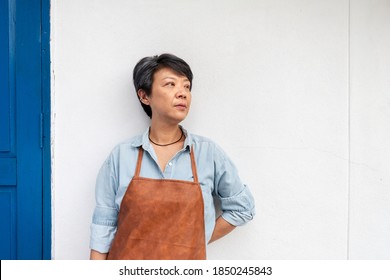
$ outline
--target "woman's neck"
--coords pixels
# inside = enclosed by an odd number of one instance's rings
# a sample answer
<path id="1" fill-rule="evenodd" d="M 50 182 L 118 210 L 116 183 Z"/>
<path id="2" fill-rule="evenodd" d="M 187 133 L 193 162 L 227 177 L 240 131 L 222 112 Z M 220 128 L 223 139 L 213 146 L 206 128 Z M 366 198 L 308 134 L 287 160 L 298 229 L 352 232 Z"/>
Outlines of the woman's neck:
<path id="1" fill-rule="evenodd" d="M 153 141 L 160 144 L 166 144 L 171 143 L 177 140 L 181 137 L 182 133 L 182 132 L 178 124 L 173 125 L 154 123 L 152 122 L 150 129 L 150 133 L 149 136 L 152 140 Z"/>

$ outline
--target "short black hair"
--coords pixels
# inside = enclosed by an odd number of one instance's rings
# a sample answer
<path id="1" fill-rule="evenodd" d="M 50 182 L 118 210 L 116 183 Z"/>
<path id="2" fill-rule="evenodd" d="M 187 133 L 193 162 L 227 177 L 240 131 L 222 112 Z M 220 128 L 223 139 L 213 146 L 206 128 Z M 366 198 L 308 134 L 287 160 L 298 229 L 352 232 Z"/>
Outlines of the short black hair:
<path id="1" fill-rule="evenodd" d="M 133 81 L 138 99 L 138 92 L 140 89 L 144 90 L 147 96 L 150 96 L 153 82 L 153 76 L 155 72 L 163 68 L 168 68 L 181 75 L 186 76 L 190 83 L 190 90 L 192 87 L 192 83 L 193 75 L 189 65 L 182 59 L 172 54 L 165 53 L 160 55 L 151 56 L 142 58 L 135 66 L 133 72 Z M 152 114 L 151 107 L 144 104 L 140 101 L 143 108 L 147 115 L 151 118 Z"/>

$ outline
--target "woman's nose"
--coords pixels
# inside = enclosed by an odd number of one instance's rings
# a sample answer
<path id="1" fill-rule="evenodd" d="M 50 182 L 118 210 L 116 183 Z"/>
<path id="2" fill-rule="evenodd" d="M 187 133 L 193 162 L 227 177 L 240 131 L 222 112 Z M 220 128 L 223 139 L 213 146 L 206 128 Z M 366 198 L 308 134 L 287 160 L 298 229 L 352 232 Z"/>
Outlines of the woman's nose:
<path id="1" fill-rule="evenodd" d="M 177 97 L 180 98 L 186 98 L 187 96 L 187 92 L 185 87 L 180 88 L 178 90 Z"/>

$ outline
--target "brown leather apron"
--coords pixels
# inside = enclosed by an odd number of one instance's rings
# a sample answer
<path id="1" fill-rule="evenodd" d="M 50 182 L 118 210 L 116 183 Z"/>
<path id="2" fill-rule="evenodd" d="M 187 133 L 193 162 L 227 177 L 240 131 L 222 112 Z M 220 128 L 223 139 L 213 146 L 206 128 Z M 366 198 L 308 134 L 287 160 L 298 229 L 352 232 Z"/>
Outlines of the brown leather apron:
<path id="1" fill-rule="evenodd" d="M 139 177 L 144 149 L 140 147 L 135 174 L 128 187 L 121 204 L 118 219 L 117 231 L 108 255 L 108 259 L 127 259 L 140 260 L 144 259 L 155 260 L 177 260 L 206 259 L 206 252 L 203 197 L 198 179 L 195 161 L 192 148 L 190 154 L 194 182 L 181 180 L 153 179 Z"/>

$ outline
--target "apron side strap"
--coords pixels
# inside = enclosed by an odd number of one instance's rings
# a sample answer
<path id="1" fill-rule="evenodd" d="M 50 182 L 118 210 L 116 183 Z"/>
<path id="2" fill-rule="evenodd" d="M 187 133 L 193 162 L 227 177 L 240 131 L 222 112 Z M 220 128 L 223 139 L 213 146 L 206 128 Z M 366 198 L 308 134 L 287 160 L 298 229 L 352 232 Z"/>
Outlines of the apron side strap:
<path id="1" fill-rule="evenodd" d="M 144 151 L 142 147 L 140 147 L 139 150 L 137 162 L 136 169 L 134 175 L 134 177 L 139 177 L 140 173 L 142 160 L 143 156 L 143 151 Z"/>
<path id="2" fill-rule="evenodd" d="M 190 151 L 191 163 L 192 171 L 194 179 L 195 184 L 196 183 L 199 183 L 197 171 L 195 160 L 194 153 L 194 148 L 192 145 Z"/>

